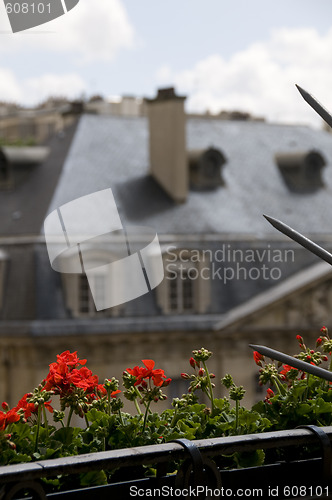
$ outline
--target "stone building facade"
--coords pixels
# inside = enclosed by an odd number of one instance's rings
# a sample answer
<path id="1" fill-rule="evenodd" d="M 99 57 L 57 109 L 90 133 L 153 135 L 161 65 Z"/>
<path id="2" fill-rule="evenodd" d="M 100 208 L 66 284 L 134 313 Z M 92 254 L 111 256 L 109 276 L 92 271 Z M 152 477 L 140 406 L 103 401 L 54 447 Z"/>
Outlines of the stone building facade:
<path id="1" fill-rule="evenodd" d="M 309 343 L 315 341 L 321 326 L 330 324 L 331 275 L 329 266 L 275 231 L 261 215 L 266 213 L 282 220 L 328 249 L 332 249 L 330 207 L 332 203 L 332 142 L 329 133 L 302 126 L 277 125 L 259 121 L 232 121 L 184 116 L 183 101 L 168 88 L 147 104 L 151 116 L 111 116 L 84 114 L 63 133 L 48 140 L 49 156 L 42 164 L 30 166 L 14 188 L 1 193 L 0 230 L 0 398 L 12 405 L 46 375 L 48 366 L 60 352 L 69 349 L 88 359 L 88 365 L 101 379 L 114 376 L 119 378 L 125 368 L 141 363 L 141 359 L 152 359 L 174 380 L 169 389 L 169 396 L 181 395 L 185 385 L 179 374 L 189 369 L 188 361 L 192 350 L 203 346 L 213 351 L 210 367 L 218 380 L 229 371 L 237 383 L 247 387 L 246 402 L 250 404 L 262 396 L 249 343 L 266 345 L 293 355 L 297 350 L 296 334 L 301 333 Z M 138 225 L 152 227 L 157 231 L 163 255 L 165 278 L 157 288 L 138 298 L 114 308 L 96 312 L 85 279 L 57 273 L 51 267 L 45 245 L 43 221 L 49 213 L 70 201 L 105 188 L 111 188 L 124 226 Z M 219 385 L 215 395 L 223 394 Z"/>

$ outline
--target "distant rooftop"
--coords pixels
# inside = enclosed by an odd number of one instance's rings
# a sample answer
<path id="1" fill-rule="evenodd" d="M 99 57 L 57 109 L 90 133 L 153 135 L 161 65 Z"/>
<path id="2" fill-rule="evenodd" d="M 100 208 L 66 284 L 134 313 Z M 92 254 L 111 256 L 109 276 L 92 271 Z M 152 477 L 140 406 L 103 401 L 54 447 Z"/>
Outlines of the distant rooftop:
<path id="1" fill-rule="evenodd" d="M 273 124 L 259 121 L 233 121 L 188 117 L 186 121 L 186 135 L 187 149 L 216 148 L 224 154 L 227 161 L 223 168 L 224 185 L 209 191 L 190 191 L 187 201 L 180 205 L 173 202 L 149 175 L 148 132 L 148 122 L 146 117 L 120 117 L 101 115 L 82 115 L 48 212 L 61 205 L 85 194 L 111 187 L 124 225 L 141 223 L 156 228 L 159 234 L 214 234 L 249 235 L 256 238 L 263 238 L 276 232 L 261 216 L 266 213 L 282 220 L 302 232 L 328 234 L 332 232 L 332 139 L 330 133 L 305 126 Z M 324 159 L 325 165 L 322 175 L 323 186 L 314 193 L 293 193 L 288 187 L 275 160 L 275 154 L 304 152 L 317 150 Z"/>

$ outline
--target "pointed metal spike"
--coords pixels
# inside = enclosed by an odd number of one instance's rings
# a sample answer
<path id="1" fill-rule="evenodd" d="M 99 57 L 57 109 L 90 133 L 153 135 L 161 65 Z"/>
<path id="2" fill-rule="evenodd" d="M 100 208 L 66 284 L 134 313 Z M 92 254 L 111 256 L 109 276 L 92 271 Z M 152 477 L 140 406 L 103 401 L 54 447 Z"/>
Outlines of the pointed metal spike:
<path id="1" fill-rule="evenodd" d="M 293 229 L 279 220 L 269 216 L 263 215 L 269 223 L 278 230 L 290 238 L 322 259 L 332 265 L 332 254 L 309 239 Z"/>
<path id="2" fill-rule="evenodd" d="M 331 128 L 332 126 L 332 115 L 328 112 L 326 108 L 325 108 L 319 103 L 315 97 L 310 94 L 305 90 L 298 85 L 296 83 L 296 86 L 298 90 L 304 99 L 321 117 Z"/>
<path id="3" fill-rule="evenodd" d="M 300 360 L 288 355 L 267 347 L 259 345 L 249 344 L 249 347 L 263 355 L 268 357 L 271 359 L 287 364 L 304 372 L 309 373 L 329 381 L 332 381 L 332 373 L 330 371 Z"/>

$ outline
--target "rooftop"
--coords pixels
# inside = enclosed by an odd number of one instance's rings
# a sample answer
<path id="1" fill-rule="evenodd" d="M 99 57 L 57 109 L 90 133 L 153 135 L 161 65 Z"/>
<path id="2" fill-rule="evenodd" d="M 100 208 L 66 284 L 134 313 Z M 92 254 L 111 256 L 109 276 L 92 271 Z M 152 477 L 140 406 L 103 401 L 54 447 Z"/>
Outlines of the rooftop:
<path id="1" fill-rule="evenodd" d="M 51 203 L 48 209 L 48 213 L 65 203 L 89 193 L 111 187 L 124 226 L 142 224 L 155 228 L 159 234 L 224 234 L 263 239 L 276 233 L 262 217 L 263 212 L 278 218 L 301 232 L 313 234 L 327 235 L 331 233 L 332 225 L 330 214 L 332 207 L 332 136 L 327 132 L 302 126 L 270 124 L 265 122 L 212 120 L 187 117 L 186 129 L 187 150 L 213 147 L 220 150 L 227 160 L 223 168 L 224 185 L 213 190 L 191 191 L 185 203 L 176 205 L 149 174 L 148 126 L 147 117 L 124 117 L 83 115 L 80 121 Z M 279 153 L 305 152 L 313 150 L 320 152 L 326 162 L 322 175 L 324 187 L 312 193 L 294 193 L 289 190 L 276 163 L 275 155 Z"/>

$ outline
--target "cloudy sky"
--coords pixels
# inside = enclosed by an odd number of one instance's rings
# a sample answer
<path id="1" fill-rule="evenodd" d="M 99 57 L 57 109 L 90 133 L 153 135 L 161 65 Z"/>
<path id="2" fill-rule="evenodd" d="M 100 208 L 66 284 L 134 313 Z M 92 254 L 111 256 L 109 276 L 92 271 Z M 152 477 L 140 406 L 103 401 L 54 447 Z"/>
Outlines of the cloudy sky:
<path id="1" fill-rule="evenodd" d="M 275 2 L 263 0 L 181 0 L 81 0 L 77 6 L 65 15 L 37 28 L 13 34 L 2 1 L 0 7 L 0 100 L 16 101 L 24 105 L 34 105 L 50 95 L 66 95 L 71 98 L 101 94 L 106 97 L 126 94 L 153 97 L 158 87 L 173 85 L 178 93 L 187 96 L 186 106 L 188 111 L 200 111 L 241 110 L 265 117 L 270 121 L 303 122 L 318 126 L 322 123 L 299 95 L 294 85 L 298 83 L 317 97 L 328 108 L 332 110 L 332 0 L 279 0 Z"/>

